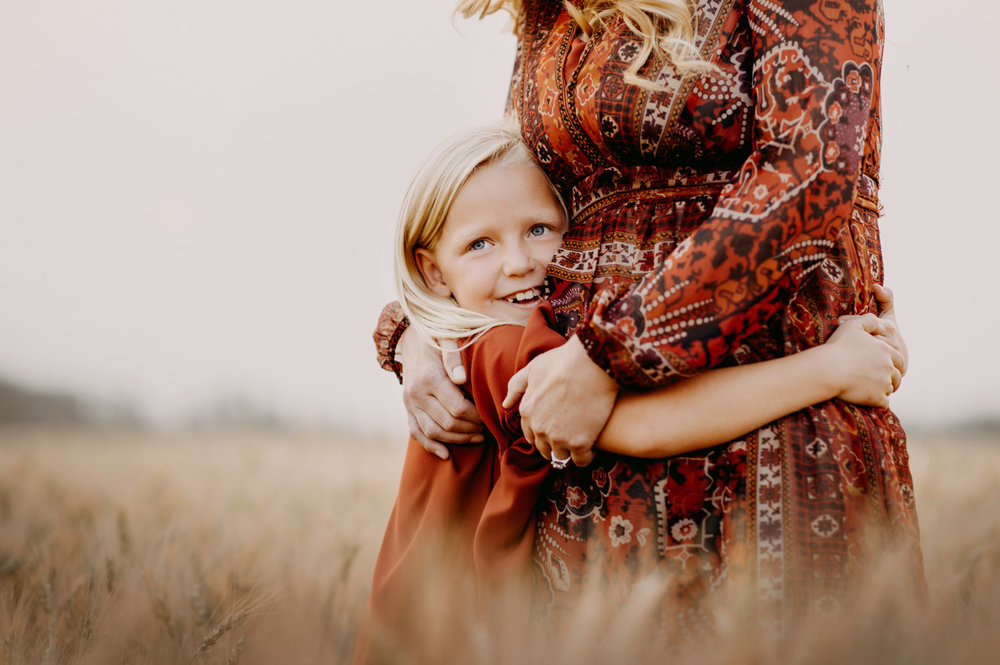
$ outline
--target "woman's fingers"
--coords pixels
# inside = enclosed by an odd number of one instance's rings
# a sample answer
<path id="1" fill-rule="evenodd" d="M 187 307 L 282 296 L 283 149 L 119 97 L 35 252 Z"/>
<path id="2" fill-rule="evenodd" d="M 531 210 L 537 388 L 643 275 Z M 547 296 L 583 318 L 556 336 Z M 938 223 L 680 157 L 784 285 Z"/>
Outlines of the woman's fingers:
<path id="1" fill-rule="evenodd" d="M 880 313 L 885 313 L 891 311 L 893 308 L 893 295 L 892 290 L 886 287 L 877 283 L 873 285 L 873 291 L 879 306 Z"/>
<path id="2" fill-rule="evenodd" d="M 519 404 L 521 429 L 526 440 L 533 445 L 542 457 L 551 461 L 556 469 L 564 468 L 571 461 L 578 465 L 585 465 L 593 455 L 588 453 L 590 446 L 584 446 L 583 451 L 573 451 L 557 436 L 551 436 L 549 430 L 543 426 L 540 430 L 535 428 L 535 401 L 529 396 L 525 398 L 524 394 L 528 388 L 528 370 L 530 364 L 514 375 L 509 382 L 507 399 L 512 407 L 506 407 L 507 400 L 504 404 L 505 408 L 510 408 Z M 578 460 L 585 460 L 584 464 L 580 464 Z"/>
<path id="3" fill-rule="evenodd" d="M 428 438 L 446 444 L 461 444 L 478 443 L 483 441 L 483 436 L 480 430 L 460 432 L 448 428 L 446 424 L 454 428 L 459 421 L 445 420 L 445 424 L 439 423 L 428 412 L 417 409 L 411 414 L 423 435 Z"/>
<path id="4" fill-rule="evenodd" d="M 428 437 L 443 443 L 455 444 L 481 443 L 484 439 L 481 428 L 464 421 L 460 421 L 446 418 L 440 423 L 423 411 L 417 411 L 414 415 L 423 433 Z"/>
<path id="5" fill-rule="evenodd" d="M 857 315 L 845 315 L 838 318 L 838 325 L 859 325 L 868 333 L 879 338 L 892 348 L 892 362 L 902 375 L 906 374 L 908 366 L 908 352 L 891 312 L 884 312 L 879 317 L 873 314 Z"/>
<path id="6" fill-rule="evenodd" d="M 458 434 L 482 431 L 482 420 L 474 404 L 453 384 L 441 383 L 438 387 L 438 391 L 431 394 L 435 398 L 431 404 L 432 408 L 431 415 L 443 428 Z"/>
<path id="7" fill-rule="evenodd" d="M 568 451 L 560 450 L 552 450 L 551 463 L 554 469 L 560 470 L 564 469 L 569 465 L 574 462 L 572 455 Z"/>
<path id="8" fill-rule="evenodd" d="M 435 455 L 444 460 L 449 458 L 449 452 L 446 446 L 436 441 L 429 439 L 422 431 L 414 415 L 407 413 L 410 436 L 415 440 L 428 452 Z"/>
<path id="9" fill-rule="evenodd" d="M 538 454 L 547 459 L 552 458 L 552 449 L 549 445 L 548 440 L 535 434 L 535 430 L 531 429 L 531 424 L 521 420 L 521 431 L 524 435 L 524 439 L 538 450 Z"/>
<path id="10" fill-rule="evenodd" d="M 450 374 L 446 371 L 445 362 L 454 362 L 457 356 L 453 343 L 442 357 L 442 351 L 430 345 L 417 335 L 408 330 L 400 341 L 400 346 L 403 356 L 403 401 L 409 417 L 411 435 L 428 451 L 441 456 L 442 448 L 437 445 L 429 445 L 429 441 L 452 444 L 475 443 L 483 441 L 481 419 L 474 405 L 453 382 L 454 371 Z"/>
<path id="11" fill-rule="evenodd" d="M 886 325 L 879 317 L 871 313 L 867 313 L 859 317 L 858 320 L 863 329 L 867 332 L 873 335 L 886 335 L 888 332 Z"/>
<path id="12" fill-rule="evenodd" d="M 506 409 L 511 409 L 520 402 L 528 386 L 528 378 L 529 364 L 514 374 L 508 382 L 508 391 L 503 401 L 501 406 Z"/>
<path id="13" fill-rule="evenodd" d="M 442 363 L 445 370 L 452 382 L 458 385 L 464 384 L 467 379 L 466 371 L 463 365 L 460 352 L 458 351 L 457 342 L 453 340 L 444 340 L 439 343 L 442 351 Z"/>
<path id="14" fill-rule="evenodd" d="M 508 394 L 502 406 L 511 408 L 520 401 L 519 411 L 525 436 L 544 456 L 551 457 L 554 452 L 569 451 L 575 463 L 586 464 L 593 458 L 590 451 L 613 408 L 618 388 L 613 379 L 591 360 L 581 342 L 574 337 L 561 346 L 537 356 L 524 368 L 512 377 L 508 385 Z"/>
<path id="15" fill-rule="evenodd" d="M 471 443 L 482 441 L 482 424 L 474 405 L 442 373 L 438 379 L 429 385 L 418 385 L 404 391 L 404 403 L 408 412 L 414 417 L 423 434 L 429 438 L 446 443 Z"/>
<path id="16" fill-rule="evenodd" d="M 908 350 L 895 318 L 893 293 L 890 289 L 876 283 L 873 287 L 875 295 L 879 305 L 879 317 L 883 322 L 886 328 L 884 335 L 885 340 L 903 356 L 901 365 L 894 358 L 894 363 L 900 370 L 902 374 L 906 375 L 908 360 Z"/>
<path id="17" fill-rule="evenodd" d="M 592 445 L 588 445 L 586 446 L 574 446 L 569 454 L 571 456 L 573 464 L 579 467 L 584 467 L 590 464 L 593 460 L 595 456 Z"/>
<path id="18" fill-rule="evenodd" d="M 900 377 L 905 374 L 906 368 L 906 360 L 903 354 L 901 353 L 895 348 L 889 345 L 890 351 L 890 355 L 894 369 L 899 373 Z"/>
<path id="19" fill-rule="evenodd" d="M 522 419 L 522 426 L 527 440 L 530 435 L 529 442 L 532 442 L 541 456 L 551 461 L 556 469 L 563 468 L 571 462 L 578 466 L 587 466 L 594 456 L 590 446 L 579 446 L 567 448 L 565 444 L 551 440 L 547 437 L 533 431 L 529 426 L 525 426 Z"/>
<path id="20" fill-rule="evenodd" d="M 891 290 L 879 285 L 874 285 L 874 292 L 880 308 L 880 314 L 846 315 L 839 317 L 838 322 L 840 326 L 858 327 L 884 344 L 878 346 L 879 353 L 887 353 L 891 366 L 883 365 L 885 356 L 882 356 L 877 365 L 867 364 L 868 369 L 874 372 L 868 375 L 873 382 L 865 395 L 859 395 L 862 403 L 880 407 L 889 407 L 889 395 L 899 389 L 903 377 L 907 371 L 908 356 L 905 344 L 896 324 L 893 309 L 893 296 Z M 882 366 L 888 371 L 881 375 L 882 370 Z"/>

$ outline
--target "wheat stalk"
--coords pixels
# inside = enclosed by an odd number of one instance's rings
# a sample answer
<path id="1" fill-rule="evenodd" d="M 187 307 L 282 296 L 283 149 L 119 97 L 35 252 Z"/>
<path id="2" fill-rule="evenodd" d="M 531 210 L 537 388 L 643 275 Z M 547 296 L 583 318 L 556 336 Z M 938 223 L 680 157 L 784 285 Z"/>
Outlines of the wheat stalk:
<path id="1" fill-rule="evenodd" d="M 234 628 L 243 624 L 266 603 L 268 599 L 263 593 L 255 593 L 251 591 L 249 595 L 239 600 L 234 608 L 202 640 L 198 648 L 192 656 L 190 662 L 194 661 L 207 651 L 214 647 L 226 634 Z M 238 659 L 247 635 L 248 631 L 244 630 L 234 649 L 230 651 L 228 658 Z"/>
<path id="2" fill-rule="evenodd" d="M 244 631 L 233 647 L 228 652 L 226 661 L 226 665 L 236 665 L 243 651 L 248 634 L 248 632 Z"/>

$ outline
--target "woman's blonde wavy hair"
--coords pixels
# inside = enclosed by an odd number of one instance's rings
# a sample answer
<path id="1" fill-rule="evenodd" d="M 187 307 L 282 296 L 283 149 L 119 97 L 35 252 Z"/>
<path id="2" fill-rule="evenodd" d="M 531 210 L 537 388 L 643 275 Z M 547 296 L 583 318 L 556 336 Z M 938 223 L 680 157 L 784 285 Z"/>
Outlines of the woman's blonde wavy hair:
<path id="1" fill-rule="evenodd" d="M 426 286 L 417 264 L 416 251 L 419 247 L 433 252 L 440 238 L 450 209 L 461 187 L 474 172 L 488 165 L 508 166 L 528 163 L 535 164 L 530 151 L 521 138 L 516 127 L 508 123 L 472 130 L 456 136 L 442 144 L 422 165 L 407 191 L 397 225 L 394 256 L 395 278 L 399 301 L 412 326 L 428 341 L 436 347 L 437 341 L 469 338 L 470 343 L 480 334 L 495 326 L 510 323 L 460 307 L 453 299 L 436 295 Z M 553 186 L 552 190 L 561 204 L 563 200 Z"/>
<path id="2" fill-rule="evenodd" d="M 681 74 L 700 73 L 716 70 L 714 66 L 703 59 L 694 44 L 694 16 L 686 0 L 582 0 L 579 7 L 566 0 L 562 4 L 588 37 L 596 27 L 605 28 L 619 17 L 632 33 L 641 40 L 641 51 L 624 73 L 624 81 L 647 89 L 658 90 L 663 87 L 650 80 L 639 77 L 638 72 L 651 55 L 668 59 Z M 501 10 L 509 11 L 517 25 L 522 8 L 523 0 L 460 0 L 455 12 L 467 18 L 475 16 L 481 18 Z"/>

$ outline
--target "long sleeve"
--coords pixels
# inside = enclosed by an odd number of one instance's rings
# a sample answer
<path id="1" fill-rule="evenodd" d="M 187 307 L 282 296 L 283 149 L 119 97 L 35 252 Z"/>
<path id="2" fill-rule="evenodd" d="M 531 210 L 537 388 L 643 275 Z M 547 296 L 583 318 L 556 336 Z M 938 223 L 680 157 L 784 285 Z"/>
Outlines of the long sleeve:
<path id="1" fill-rule="evenodd" d="M 551 467 L 524 438 L 517 409 L 507 410 L 501 406 L 510 377 L 534 357 L 563 343 L 565 339 L 552 329 L 552 311 L 546 305 L 534 313 L 525 328 L 503 326 L 487 332 L 464 355 L 470 374 L 470 391 L 484 422 L 498 443 L 499 461 L 493 487 L 485 503 L 475 537 L 473 551 L 478 585 L 485 599 L 493 596 L 500 586 L 515 585 L 515 579 L 529 572 L 534 530 L 535 507 Z"/>
<path id="2" fill-rule="evenodd" d="M 748 0 L 746 14 L 752 35 L 754 125 L 752 151 L 734 180 L 724 188 L 712 214 L 645 278 L 629 290 L 602 293 L 592 301 L 587 319 L 576 332 L 593 359 L 624 385 L 655 386 L 720 364 L 744 339 L 767 326 L 812 273 L 826 261 L 851 218 L 856 189 L 866 152 L 878 150 L 877 141 L 866 140 L 878 121 L 878 91 L 883 30 L 881 3 L 876 0 L 826 0 L 800 3 Z"/>

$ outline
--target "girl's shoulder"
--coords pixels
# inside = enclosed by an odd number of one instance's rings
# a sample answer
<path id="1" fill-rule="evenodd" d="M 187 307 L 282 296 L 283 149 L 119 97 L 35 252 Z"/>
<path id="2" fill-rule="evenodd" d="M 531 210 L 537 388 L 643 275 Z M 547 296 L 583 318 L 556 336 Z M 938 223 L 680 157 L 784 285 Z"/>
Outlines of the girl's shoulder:
<path id="1" fill-rule="evenodd" d="M 495 326 L 480 334 L 462 349 L 462 358 L 472 385 L 487 375 L 512 376 L 516 371 L 518 351 L 527 329 L 526 325 L 504 324 Z"/>
<path id="2" fill-rule="evenodd" d="M 511 376 L 536 356 L 565 342 L 565 338 L 552 327 L 553 317 L 551 306 L 545 303 L 534 312 L 524 326 L 509 324 L 500 325 L 490 329 L 480 335 L 462 350 L 463 362 L 470 380 L 470 388 L 475 390 L 475 384 L 485 381 L 492 389 L 501 385 L 505 388 Z"/>

